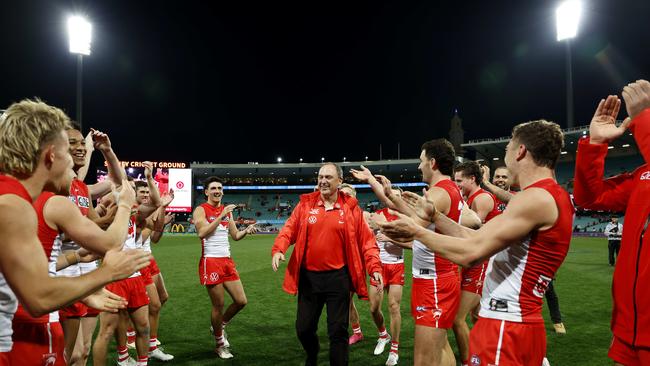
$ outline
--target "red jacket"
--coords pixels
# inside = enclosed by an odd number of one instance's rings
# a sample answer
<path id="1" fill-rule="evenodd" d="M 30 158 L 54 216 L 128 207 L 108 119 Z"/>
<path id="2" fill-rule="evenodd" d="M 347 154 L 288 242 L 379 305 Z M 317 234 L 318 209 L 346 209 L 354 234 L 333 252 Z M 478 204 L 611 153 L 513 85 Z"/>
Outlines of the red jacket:
<path id="1" fill-rule="evenodd" d="M 584 208 L 611 211 L 625 211 L 625 222 L 620 251 L 614 272 L 612 289 L 613 299 L 613 311 L 611 325 L 614 335 L 629 344 L 639 347 L 650 347 L 650 167 L 650 109 L 646 109 L 635 118 L 630 127 L 642 155 L 646 163 L 632 172 L 603 180 L 605 159 L 608 149 L 607 144 L 590 144 L 588 139 L 583 139 L 579 142 L 576 161 L 574 196 L 576 204 Z"/>
<path id="2" fill-rule="evenodd" d="M 377 272 L 381 273 L 381 263 L 379 257 L 379 250 L 372 232 L 364 220 L 362 211 L 358 206 L 358 200 L 339 191 L 342 196 L 344 213 L 347 218 L 353 217 L 353 220 L 346 220 L 346 228 L 347 236 L 345 250 L 346 264 L 350 274 L 353 291 L 357 293 L 360 298 L 367 298 L 368 294 L 365 278 L 365 269 L 369 273 Z M 296 244 L 288 264 L 282 289 L 289 294 L 297 295 L 300 268 L 305 250 L 307 231 L 307 223 L 309 210 L 316 207 L 320 199 L 320 191 L 302 195 L 299 203 L 294 210 L 275 240 L 272 250 L 272 255 L 278 252 L 285 253 L 291 244 Z"/>

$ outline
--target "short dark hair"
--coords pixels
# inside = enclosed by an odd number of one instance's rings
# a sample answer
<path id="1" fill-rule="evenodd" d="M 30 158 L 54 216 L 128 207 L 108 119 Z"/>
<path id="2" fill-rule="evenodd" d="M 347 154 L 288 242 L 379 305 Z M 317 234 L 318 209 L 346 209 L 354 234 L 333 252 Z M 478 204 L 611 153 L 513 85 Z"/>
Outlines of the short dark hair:
<path id="1" fill-rule="evenodd" d="M 533 160 L 537 165 L 554 169 L 560 156 L 562 148 L 564 147 L 564 138 L 562 130 L 558 124 L 544 120 L 537 120 L 519 124 L 512 129 L 512 139 L 525 146 L 528 151 L 531 155 Z"/>
<path id="2" fill-rule="evenodd" d="M 321 165 L 321 168 L 325 166 L 330 165 L 334 166 L 339 176 L 339 178 L 343 179 L 343 171 L 341 167 L 337 164 L 333 162 L 326 162 Z"/>
<path id="3" fill-rule="evenodd" d="M 70 126 L 65 130 L 77 130 L 81 132 L 81 126 L 77 121 L 71 120 L 70 121 Z"/>
<path id="4" fill-rule="evenodd" d="M 223 181 L 221 178 L 214 176 L 210 176 L 204 180 L 204 189 L 207 190 L 210 184 L 213 183 L 219 183 L 223 185 Z"/>
<path id="5" fill-rule="evenodd" d="M 477 162 L 473 161 L 466 161 L 459 164 L 455 167 L 454 172 L 460 172 L 465 177 L 474 177 L 476 184 L 479 185 L 482 183 L 482 171 L 480 166 Z"/>
<path id="6" fill-rule="evenodd" d="M 455 153 L 453 145 L 447 140 L 443 138 L 431 140 L 424 143 L 421 148 L 425 153 L 425 156 L 430 159 L 435 159 L 439 171 L 445 175 L 452 175 L 455 161 Z"/>
<path id="7" fill-rule="evenodd" d="M 148 186 L 147 182 L 139 180 L 135 180 L 137 181 L 134 181 L 135 185 L 135 189 L 136 191 L 140 188 L 145 187 L 143 188 L 148 188 Z"/>

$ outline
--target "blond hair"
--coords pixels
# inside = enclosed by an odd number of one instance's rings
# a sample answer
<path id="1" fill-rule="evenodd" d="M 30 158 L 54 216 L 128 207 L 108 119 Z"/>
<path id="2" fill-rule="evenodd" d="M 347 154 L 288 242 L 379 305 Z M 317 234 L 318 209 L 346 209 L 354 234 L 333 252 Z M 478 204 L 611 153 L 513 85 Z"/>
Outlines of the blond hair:
<path id="1" fill-rule="evenodd" d="M 350 184 L 346 183 L 343 183 L 338 187 L 340 191 L 341 190 L 345 188 L 350 189 L 352 192 L 351 196 L 356 197 L 357 192 L 355 188 Z"/>
<path id="2" fill-rule="evenodd" d="M 39 157 L 44 146 L 56 139 L 59 134 L 70 127 L 70 119 L 61 109 L 48 105 L 38 99 L 34 100 L 25 99 L 17 103 L 13 103 L 0 117 L 0 172 L 17 176 L 28 177 L 32 175 L 38 165 Z"/>

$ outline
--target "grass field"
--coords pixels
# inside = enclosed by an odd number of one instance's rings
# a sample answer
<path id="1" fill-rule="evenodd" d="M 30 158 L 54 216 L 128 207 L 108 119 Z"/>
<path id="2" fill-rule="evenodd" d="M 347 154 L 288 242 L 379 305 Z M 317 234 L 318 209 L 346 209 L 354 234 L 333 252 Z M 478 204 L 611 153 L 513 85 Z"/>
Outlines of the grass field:
<path id="1" fill-rule="evenodd" d="M 187 365 L 303 365 L 304 354 L 294 332 L 296 299 L 280 290 L 286 264 L 276 274 L 270 268 L 270 250 L 275 236 L 257 235 L 232 244 L 232 253 L 248 297 L 248 306 L 228 325 L 228 333 L 234 358 L 230 360 L 219 360 L 214 353 L 214 341 L 209 332 L 210 303 L 206 291 L 198 282 L 197 270 L 200 247 L 198 238 L 191 236 L 166 236 L 153 249 L 165 279 L 171 298 L 163 309 L 159 334 L 166 352 L 173 354 L 175 358 L 170 364 Z M 607 247 L 605 239 L 574 238 L 569 254 L 559 272 L 555 286 L 558 295 L 567 332 L 566 336 L 555 336 L 546 307 L 543 314 L 547 322 L 548 357 L 552 365 L 612 365 L 606 356 L 610 338 L 609 324 L 611 309 L 610 285 L 613 268 L 607 264 Z M 356 299 L 366 340 L 350 348 L 350 365 L 384 365 L 387 355 L 373 356 L 376 331 L 370 318 L 367 303 Z M 412 365 L 413 321 L 410 315 L 410 295 L 411 279 L 407 276 L 402 305 L 402 334 L 400 344 L 400 365 Z M 327 364 L 328 346 L 324 313 L 319 328 L 321 343 L 320 363 Z M 407 274 L 410 274 L 410 252 L 406 258 Z M 455 342 L 450 331 L 450 341 L 455 351 Z M 116 355 L 112 350 L 109 357 L 112 361 Z M 384 305 L 384 313 L 388 320 L 388 313 Z M 156 360 L 149 364 L 159 364 Z"/>

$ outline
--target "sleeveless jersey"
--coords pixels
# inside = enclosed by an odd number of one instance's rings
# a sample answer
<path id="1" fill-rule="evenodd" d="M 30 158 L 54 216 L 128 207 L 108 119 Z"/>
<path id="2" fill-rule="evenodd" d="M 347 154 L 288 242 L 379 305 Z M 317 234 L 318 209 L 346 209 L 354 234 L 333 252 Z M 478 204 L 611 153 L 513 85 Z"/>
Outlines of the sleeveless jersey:
<path id="1" fill-rule="evenodd" d="M 543 322 L 541 311 L 543 298 L 548 285 L 565 258 L 568 251 L 571 238 L 574 209 L 567 192 L 552 179 L 548 178 L 539 181 L 526 188 L 541 188 L 552 194 L 558 209 L 558 219 L 550 229 L 541 231 L 534 230 L 518 244 L 511 245 L 494 256 L 488 269 L 484 284 L 480 313 L 481 317 L 518 322 Z"/>
<path id="2" fill-rule="evenodd" d="M 380 251 L 380 259 L 382 263 L 387 264 L 396 264 L 404 262 L 403 250 L 404 249 L 390 242 L 376 241 L 378 247 Z M 396 220 L 398 217 L 389 213 L 387 208 L 376 211 L 377 214 L 382 214 L 388 222 Z"/>
<path id="3" fill-rule="evenodd" d="M 414 278 L 421 278 L 430 279 L 448 275 L 457 275 L 457 265 L 446 259 L 438 256 L 419 241 L 414 240 L 413 249 L 412 274 Z M 444 189 L 450 197 L 450 207 L 447 216 L 454 221 L 460 223 L 460 216 L 464 203 L 460 190 L 454 182 L 449 179 L 443 179 L 433 186 Z M 435 230 L 435 224 L 429 226 L 429 230 Z"/>
<path id="4" fill-rule="evenodd" d="M 202 240 L 202 257 L 230 257 L 230 247 L 228 235 L 229 222 L 231 218 L 229 214 L 225 217 L 223 217 L 214 232 Z M 200 206 L 204 208 L 206 219 L 208 223 L 214 222 L 222 212 L 225 206 L 221 205 L 217 207 L 212 206 L 207 203 L 205 203 Z"/>
<path id="5" fill-rule="evenodd" d="M 127 233 L 127 237 L 122 248 L 123 251 L 130 250 L 138 249 L 142 249 L 142 242 L 137 238 L 137 234 L 136 219 L 135 215 L 132 215 L 129 220 L 128 225 L 129 225 Z M 132 278 L 140 276 L 142 274 L 138 271 L 137 271 L 128 278 Z"/>
<path id="6" fill-rule="evenodd" d="M 82 181 L 75 178 L 72 181 L 68 198 L 77 206 L 83 216 L 87 216 L 90 206 L 90 196 L 88 186 Z M 57 276 L 68 277 L 77 277 L 82 274 L 81 269 L 79 264 L 74 264 L 57 272 Z M 72 240 L 65 240 L 60 251 L 76 250 L 80 249 L 80 246 Z"/>
<path id="7" fill-rule="evenodd" d="M 497 216 L 503 212 L 499 208 L 499 202 L 493 194 L 481 188 L 480 188 L 467 199 L 467 204 L 471 209 L 471 206 L 476 197 L 484 193 L 489 195 L 492 200 L 493 204 L 493 208 L 486 216 L 484 223 L 489 221 L 496 216 Z"/>
<path id="8" fill-rule="evenodd" d="M 60 233 L 56 230 L 48 226 L 44 218 L 43 212 L 46 202 L 55 195 L 50 192 L 42 192 L 33 205 L 38 218 L 38 237 L 43 247 L 45 254 L 48 259 L 48 271 L 50 276 L 53 277 L 56 275 L 56 263 L 61 251 L 62 242 Z M 14 322 L 32 323 L 38 323 L 59 322 L 59 317 L 58 310 L 35 319 L 19 304 L 14 318 Z"/>
<path id="9" fill-rule="evenodd" d="M 17 307 L 17 301 L 15 296 L 5 279 L 4 275 L 0 271 L 0 352 L 9 352 L 12 347 L 12 319 Z M 0 195 L 9 194 L 13 194 L 24 199 L 31 205 L 32 200 L 29 194 L 20 182 L 14 178 L 3 175 L 0 175 Z"/>

